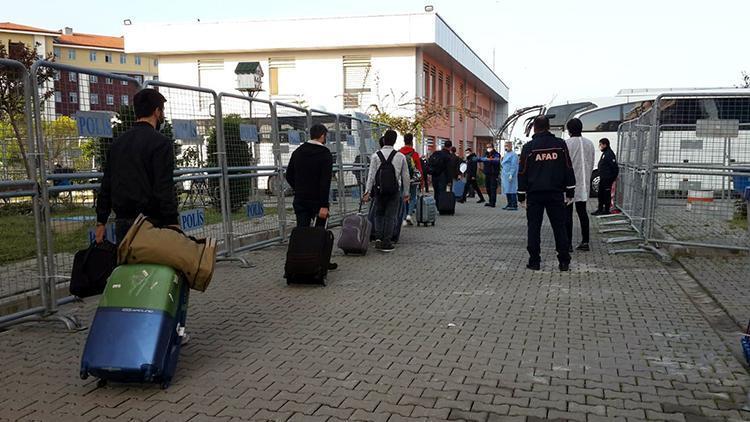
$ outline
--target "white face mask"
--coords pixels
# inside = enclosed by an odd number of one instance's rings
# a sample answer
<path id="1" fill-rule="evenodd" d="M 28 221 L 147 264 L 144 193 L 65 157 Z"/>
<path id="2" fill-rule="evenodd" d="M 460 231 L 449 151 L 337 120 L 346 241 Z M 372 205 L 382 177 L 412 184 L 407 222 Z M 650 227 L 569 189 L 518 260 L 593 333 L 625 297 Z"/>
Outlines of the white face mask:
<path id="1" fill-rule="evenodd" d="M 491 148 L 487 148 L 486 150 L 488 153 L 492 152 L 492 149 Z"/>

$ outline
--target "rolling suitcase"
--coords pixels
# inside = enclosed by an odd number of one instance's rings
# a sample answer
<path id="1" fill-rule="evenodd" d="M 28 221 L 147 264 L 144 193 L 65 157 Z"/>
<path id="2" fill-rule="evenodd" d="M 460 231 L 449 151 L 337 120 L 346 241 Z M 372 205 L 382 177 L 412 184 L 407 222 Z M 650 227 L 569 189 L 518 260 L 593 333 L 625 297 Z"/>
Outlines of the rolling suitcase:
<path id="1" fill-rule="evenodd" d="M 452 189 L 455 198 L 458 199 L 462 198 L 465 188 L 466 183 L 462 180 L 455 180 Z"/>
<path id="2" fill-rule="evenodd" d="M 437 218 L 437 210 L 435 200 L 431 195 L 420 195 L 416 207 L 416 212 L 417 226 L 422 225 L 430 225 L 434 226 Z"/>
<path id="3" fill-rule="evenodd" d="M 108 381 L 158 383 L 164 388 L 168 387 L 175 372 L 185 327 L 189 290 L 186 282 L 170 267 L 148 264 L 121 265 L 112 272 L 91 325 L 81 360 L 80 377 L 85 380 L 90 374 L 100 379 L 100 386 Z"/>
<path id="4" fill-rule="evenodd" d="M 437 205 L 438 211 L 440 215 L 454 215 L 455 211 L 456 199 L 452 191 L 445 191 L 437 193 Z"/>
<path id="5" fill-rule="evenodd" d="M 337 244 L 339 248 L 343 250 L 344 254 L 357 254 L 366 255 L 369 246 L 372 229 L 372 225 L 367 215 L 361 213 L 362 204 L 360 204 L 360 210 L 358 214 L 352 215 L 347 217 L 343 220 L 341 234 Z"/>
<path id="6" fill-rule="evenodd" d="M 297 227 L 292 230 L 289 242 L 285 267 L 285 277 L 288 284 L 319 284 L 325 286 L 329 263 L 331 258 L 334 240 L 333 234 L 325 227 Z"/>

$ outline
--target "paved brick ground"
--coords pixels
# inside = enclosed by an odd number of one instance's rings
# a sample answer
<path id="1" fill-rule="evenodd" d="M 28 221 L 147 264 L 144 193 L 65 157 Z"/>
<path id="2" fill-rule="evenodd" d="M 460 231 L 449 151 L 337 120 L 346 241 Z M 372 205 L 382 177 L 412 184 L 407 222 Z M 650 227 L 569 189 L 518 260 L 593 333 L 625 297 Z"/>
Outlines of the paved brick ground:
<path id="1" fill-rule="evenodd" d="M 750 318 L 750 256 L 732 256 L 730 257 L 680 257 L 679 261 L 688 271 L 727 312 L 739 326 L 746 327 Z"/>
<path id="2" fill-rule="evenodd" d="M 1 420 L 163 420 L 167 421 L 284 420 L 325 420 L 636 421 L 640 420 L 697 421 L 749 420 L 750 413 L 742 411 L 750 385 L 750 377 L 674 278 L 684 276 L 680 269 L 664 267 L 650 256 L 609 256 L 596 241 L 595 252 L 575 255 L 571 273 L 557 273 L 549 230 L 545 231 L 543 272 L 527 272 L 523 215 L 466 204 L 455 217 L 442 218 L 435 228 L 405 228 L 398 251 L 390 255 L 374 253 L 363 258 L 336 256 L 342 269 L 331 274 L 328 288 L 287 287 L 281 277 L 285 249 L 278 247 L 256 252 L 249 258 L 259 266 L 249 270 L 223 263 L 207 294 L 193 294 L 189 317 L 190 344 L 184 348 L 174 385 L 164 392 L 157 387 L 113 385 L 97 389 L 95 381 L 78 379 L 78 363 L 86 332 L 68 333 L 52 325 L 31 325 L 0 333 Z M 92 301 L 65 309 L 90 320 L 94 305 Z"/>

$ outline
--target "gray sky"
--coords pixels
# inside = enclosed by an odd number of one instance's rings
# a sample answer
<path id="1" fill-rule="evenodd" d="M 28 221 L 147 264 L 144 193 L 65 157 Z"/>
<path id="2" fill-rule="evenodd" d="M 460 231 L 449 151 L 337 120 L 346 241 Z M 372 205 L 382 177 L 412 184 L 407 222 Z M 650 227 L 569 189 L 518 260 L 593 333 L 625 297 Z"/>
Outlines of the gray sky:
<path id="1" fill-rule="evenodd" d="M 189 21 L 198 18 L 208 20 L 392 13 L 421 11 L 428 2 L 491 67 L 496 50 L 496 72 L 510 86 L 511 108 L 556 100 L 562 101 L 585 97 L 613 96 L 620 88 L 669 87 L 709 87 L 732 86 L 739 83 L 741 70 L 750 70 L 750 57 L 745 53 L 747 42 L 747 0 L 567 0 L 431 0 L 389 0 L 367 1 L 337 0 L 212 0 L 151 1 L 139 0 L 116 2 L 68 0 L 62 8 L 57 0 L 34 0 L 34 8 L 23 2 L 10 2 L 3 7 L 3 20 L 51 29 L 72 26 L 76 31 L 120 35 L 122 20 L 126 18 L 141 22 Z"/>

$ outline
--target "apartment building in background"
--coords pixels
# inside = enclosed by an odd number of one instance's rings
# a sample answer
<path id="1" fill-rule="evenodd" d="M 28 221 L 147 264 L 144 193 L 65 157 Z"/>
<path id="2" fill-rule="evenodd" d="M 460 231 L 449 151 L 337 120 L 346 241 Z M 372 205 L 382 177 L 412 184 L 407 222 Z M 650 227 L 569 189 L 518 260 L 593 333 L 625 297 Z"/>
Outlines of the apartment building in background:
<path id="1" fill-rule="evenodd" d="M 51 55 L 53 62 L 111 73 L 126 75 L 141 81 L 158 78 L 158 60 L 152 56 L 125 53 L 123 37 L 77 33 L 68 27 L 58 31 L 49 30 L 5 22 L 0 24 L 0 39 L 7 47 L 12 58 L 14 49 L 21 44 L 36 48 L 39 58 L 46 58 Z M 45 105 L 44 116 L 49 119 L 64 115 L 69 117 L 79 110 L 108 111 L 116 112 L 122 105 L 130 105 L 137 88 L 136 84 L 64 70 L 55 72 L 54 80 L 44 88 L 54 92 Z"/>
<path id="2" fill-rule="evenodd" d="M 448 139 L 461 148 L 492 140 L 491 128 L 499 126 L 508 114 L 508 87 L 437 13 L 412 14 L 222 22 L 199 22 L 160 24 L 136 23 L 124 26 L 125 50 L 128 54 L 159 57 L 159 78 L 170 82 L 204 87 L 219 91 L 238 93 L 236 70 L 247 63 L 260 64 L 264 76 L 257 97 L 274 101 L 290 102 L 341 114 L 365 113 L 373 111 L 374 105 L 394 115 L 414 116 L 419 108 L 416 104 L 422 100 L 445 108 L 445 114 L 424 129 L 423 150 L 432 150 Z"/>

